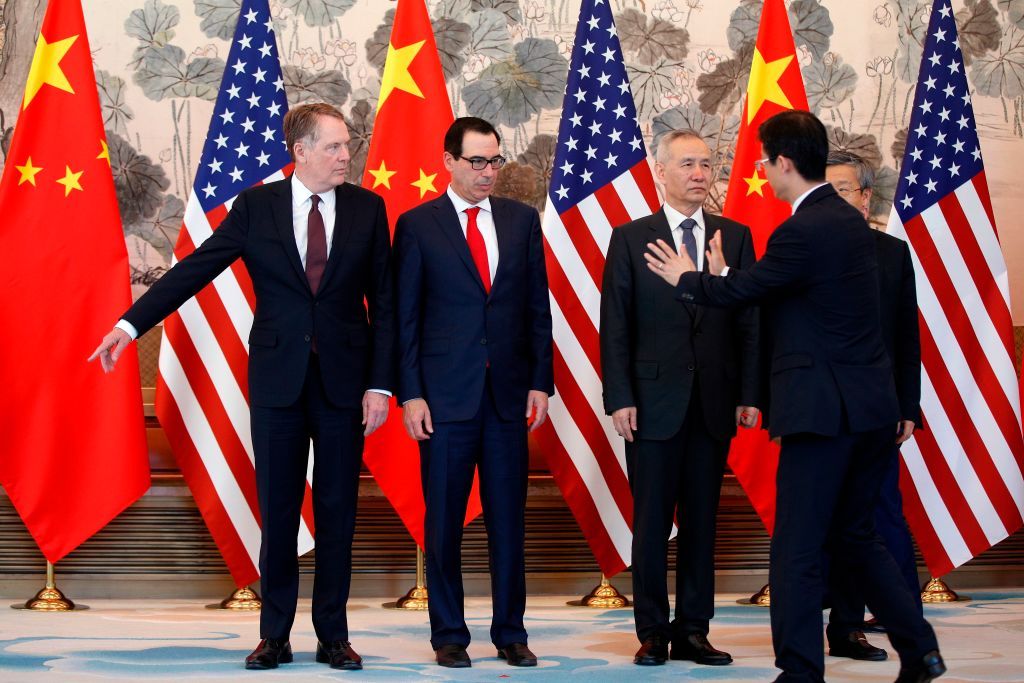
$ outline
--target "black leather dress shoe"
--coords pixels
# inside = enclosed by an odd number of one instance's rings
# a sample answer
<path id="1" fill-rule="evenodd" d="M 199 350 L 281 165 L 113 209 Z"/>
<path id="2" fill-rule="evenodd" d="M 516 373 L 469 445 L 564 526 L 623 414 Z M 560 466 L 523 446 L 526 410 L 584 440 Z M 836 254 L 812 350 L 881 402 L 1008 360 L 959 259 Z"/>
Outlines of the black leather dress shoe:
<path id="1" fill-rule="evenodd" d="M 644 666 L 663 665 L 667 661 L 668 655 L 668 640 L 664 636 L 658 635 L 654 635 L 644 640 L 634 657 L 634 664 Z"/>
<path id="2" fill-rule="evenodd" d="M 829 642 L 829 655 L 835 657 L 843 657 L 865 661 L 883 661 L 887 659 L 887 654 L 885 650 L 871 645 L 867 640 L 863 632 L 859 631 L 851 631 L 846 639 L 836 642 Z"/>
<path id="3" fill-rule="evenodd" d="M 499 658 L 507 660 L 508 664 L 512 666 L 523 667 L 532 667 L 537 665 L 537 657 L 528 647 L 525 643 L 513 643 L 505 647 L 498 649 L 497 654 Z"/>
<path id="4" fill-rule="evenodd" d="M 352 648 L 350 642 L 338 640 L 324 645 L 318 641 L 316 653 L 316 661 L 322 663 L 328 663 L 331 669 L 350 670 L 362 670 L 362 659 Z"/>
<path id="5" fill-rule="evenodd" d="M 466 668 L 471 667 L 471 660 L 466 650 L 465 646 L 457 644 L 448 644 L 440 647 L 436 650 L 436 660 L 438 665 L 450 668 Z"/>
<path id="6" fill-rule="evenodd" d="M 263 639 L 252 653 L 246 657 L 245 668 L 252 670 L 276 669 L 280 664 L 293 662 L 293 657 L 290 642 L 286 639 Z"/>
<path id="7" fill-rule="evenodd" d="M 671 660 L 687 660 L 704 665 L 727 665 L 732 663 L 732 658 L 729 653 L 715 649 L 709 642 L 705 635 L 698 633 L 692 633 L 681 639 L 672 640 Z"/>
<path id="8" fill-rule="evenodd" d="M 926 654 L 916 664 L 901 667 L 895 683 L 929 683 L 944 674 L 947 669 L 939 652 L 935 650 Z"/>
<path id="9" fill-rule="evenodd" d="M 866 633 L 869 632 L 874 633 L 885 634 L 887 631 L 884 625 L 879 622 L 875 616 L 863 622 L 861 630 Z"/>

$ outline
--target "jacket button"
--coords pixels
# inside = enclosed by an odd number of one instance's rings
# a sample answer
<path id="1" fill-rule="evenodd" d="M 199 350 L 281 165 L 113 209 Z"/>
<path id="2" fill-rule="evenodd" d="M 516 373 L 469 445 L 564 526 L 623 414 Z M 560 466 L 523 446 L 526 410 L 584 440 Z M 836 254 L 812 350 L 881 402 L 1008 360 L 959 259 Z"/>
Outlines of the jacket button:
<path id="1" fill-rule="evenodd" d="M 689 371 L 693 371 L 695 368 L 696 367 L 692 364 L 690 364 L 686 367 Z"/>
<path id="2" fill-rule="evenodd" d="M 308 334 L 307 333 L 304 337 L 304 339 L 306 342 L 310 342 L 311 340 L 311 336 Z M 691 368 L 692 370 L 692 365 Z"/>
<path id="3" fill-rule="evenodd" d="M 487 340 L 486 338 L 482 338 L 480 341 L 481 346 L 482 345 L 486 345 L 487 344 Z"/>

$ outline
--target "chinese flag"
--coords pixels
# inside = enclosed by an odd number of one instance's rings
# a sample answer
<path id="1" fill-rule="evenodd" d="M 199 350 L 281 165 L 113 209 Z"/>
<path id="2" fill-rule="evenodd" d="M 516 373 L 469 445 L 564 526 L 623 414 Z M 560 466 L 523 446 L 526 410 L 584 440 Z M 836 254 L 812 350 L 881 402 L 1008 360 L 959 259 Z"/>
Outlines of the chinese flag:
<path id="1" fill-rule="evenodd" d="M 780 112 L 792 109 L 807 110 L 808 106 L 789 22 L 783 0 L 765 0 L 761 17 L 724 210 L 724 215 L 751 227 L 756 254 L 760 256 L 773 229 L 791 215 L 791 206 L 775 197 L 763 173 L 755 169 L 754 162 L 762 156 L 757 131 L 763 121 Z M 742 429 L 732 442 L 728 462 L 769 532 L 773 530 L 775 510 L 775 480 L 779 454 L 778 447 L 769 441 L 767 431 Z"/>
<path id="2" fill-rule="evenodd" d="M 48 561 L 57 562 L 109 522 L 149 488 L 149 474 L 137 356 L 133 346 L 122 356 L 115 373 L 106 377 L 97 363 L 86 363 L 87 356 L 131 302 L 127 253 L 119 216 L 88 40 L 79 0 L 50 0 L 34 53 L 22 105 L 0 185 L 0 330 L 0 374 L 4 385 L 0 395 L 0 482 Z"/>
<path id="3" fill-rule="evenodd" d="M 447 188 L 449 176 L 443 164 L 443 137 L 454 119 L 429 16 L 423 0 L 399 0 L 396 11 L 385 64 L 373 133 L 362 184 L 380 194 L 385 200 L 392 232 L 399 215 L 425 201 L 434 199 Z M 425 505 L 421 485 L 418 445 L 405 433 L 400 406 L 393 406 L 388 421 L 365 443 L 364 462 L 418 544 L 423 546 Z M 467 512 L 467 524 L 481 512 L 478 487 L 475 481 Z"/>

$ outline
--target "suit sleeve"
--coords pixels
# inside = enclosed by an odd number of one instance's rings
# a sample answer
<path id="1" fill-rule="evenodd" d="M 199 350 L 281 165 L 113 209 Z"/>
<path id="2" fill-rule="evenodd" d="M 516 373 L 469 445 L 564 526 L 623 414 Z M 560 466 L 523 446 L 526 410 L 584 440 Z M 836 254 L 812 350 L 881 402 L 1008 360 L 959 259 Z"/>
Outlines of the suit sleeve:
<path id="1" fill-rule="evenodd" d="M 132 306 L 120 317 L 135 327 L 140 337 L 196 294 L 221 272 L 242 255 L 247 237 L 250 217 L 248 193 L 243 192 L 237 199 L 228 214 L 217 229 L 192 253 L 171 268 Z"/>
<path id="2" fill-rule="evenodd" d="M 760 309 L 752 304 L 737 309 L 735 322 L 738 340 L 740 371 L 739 396 L 739 405 L 761 407 L 763 403 L 762 371 L 761 366 L 763 360 L 760 339 Z M 742 270 L 750 269 L 756 261 L 750 230 L 744 226 L 742 232 L 742 238 L 738 268 Z"/>
<path id="3" fill-rule="evenodd" d="M 798 286 L 803 282 L 810 256 L 810 249 L 806 240 L 795 226 L 783 224 L 774 232 L 769 240 L 763 258 L 747 270 L 730 269 L 726 277 L 697 272 L 684 272 L 676 286 L 676 297 L 683 302 L 726 307 L 743 305 L 760 301 Z"/>
<path id="4" fill-rule="evenodd" d="M 398 373 L 398 399 L 400 404 L 412 399 L 424 397 L 419 357 L 422 299 L 422 254 L 414 232 L 411 228 L 409 219 L 404 215 L 397 220 L 394 245 L 395 255 L 395 285 Z"/>
<path id="5" fill-rule="evenodd" d="M 896 335 L 893 360 L 896 388 L 901 411 L 901 419 L 914 421 L 917 428 L 922 426 L 920 410 L 921 376 L 920 338 L 915 276 L 909 247 L 903 242 L 901 268 L 902 274 L 895 331 Z"/>
<path id="6" fill-rule="evenodd" d="M 392 271 L 392 254 L 389 229 L 384 201 L 378 197 L 374 220 L 372 256 L 373 261 L 366 296 L 369 318 L 373 340 L 373 352 L 368 388 L 393 390 L 395 383 L 395 357 L 394 284 Z"/>
<path id="7" fill-rule="evenodd" d="M 531 210 L 531 223 L 529 241 L 528 270 L 529 284 L 528 306 L 531 361 L 531 389 L 545 392 L 550 396 L 554 396 L 552 321 L 544 251 L 539 215 L 535 210 Z"/>
<path id="8" fill-rule="evenodd" d="M 620 229 L 614 229 L 612 233 L 603 275 L 600 317 L 600 345 L 604 406 L 606 413 L 610 415 L 621 408 L 637 405 L 633 391 L 629 368 L 630 362 L 630 309 L 633 298 L 633 276 L 625 233 Z"/>

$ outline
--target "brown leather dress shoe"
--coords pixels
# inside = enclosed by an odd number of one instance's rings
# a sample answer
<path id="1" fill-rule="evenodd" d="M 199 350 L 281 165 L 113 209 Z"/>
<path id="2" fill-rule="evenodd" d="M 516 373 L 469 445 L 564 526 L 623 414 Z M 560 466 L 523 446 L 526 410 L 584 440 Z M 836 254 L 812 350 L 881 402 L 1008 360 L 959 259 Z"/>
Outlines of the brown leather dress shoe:
<path id="1" fill-rule="evenodd" d="M 466 668 L 471 667 L 471 660 L 466 650 L 465 646 L 458 644 L 447 644 L 436 649 L 436 660 L 438 665 L 449 668 Z"/>
<path id="2" fill-rule="evenodd" d="M 926 654 L 916 663 L 910 666 L 901 666 L 898 676 L 895 683 L 929 683 L 946 672 L 946 667 L 939 652 L 935 650 Z"/>
<path id="3" fill-rule="evenodd" d="M 245 668 L 252 670 L 278 669 L 279 664 L 290 663 L 294 660 L 289 640 L 285 639 L 263 639 L 252 653 L 246 657 Z"/>
<path id="4" fill-rule="evenodd" d="M 853 631 L 848 634 L 847 638 L 840 641 L 829 643 L 829 655 L 835 657 L 845 657 L 857 660 L 868 661 L 883 661 L 887 659 L 887 654 L 884 649 L 873 646 L 868 642 L 864 633 L 860 631 Z"/>
<path id="5" fill-rule="evenodd" d="M 709 642 L 705 635 L 698 633 L 692 633 L 684 637 L 672 641 L 671 660 L 689 660 L 699 664 L 716 666 L 731 664 L 733 660 L 729 653 L 715 649 Z"/>
<path id="6" fill-rule="evenodd" d="M 508 665 L 520 667 L 532 667 L 537 665 L 537 658 L 528 647 L 525 643 L 513 643 L 503 648 L 499 648 L 497 652 L 497 657 L 507 660 Z"/>
<path id="7" fill-rule="evenodd" d="M 665 664 L 668 658 L 668 640 L 664 635 L 656 634 L 644 640 L 634 657 L 634 664 L 642 666 L 653 666 Z"/>
<path id="8" fill-rule="evenodd" d="M 362 670 L 362 659 L 354 650 L 348 641 L 337 640 L 324 645 L 318 641 L 316 655 L 316 661 L 322 663 L 328 663 L 331 669 L 350 670 Z"/>

